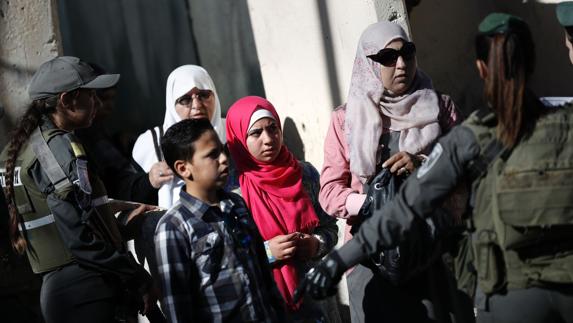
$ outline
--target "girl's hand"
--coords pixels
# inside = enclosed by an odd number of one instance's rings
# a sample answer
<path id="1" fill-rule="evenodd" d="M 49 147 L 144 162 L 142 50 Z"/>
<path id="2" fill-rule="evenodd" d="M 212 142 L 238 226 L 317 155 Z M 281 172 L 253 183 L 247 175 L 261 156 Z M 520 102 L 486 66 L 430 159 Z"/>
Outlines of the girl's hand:
<path id="1" fill-rule="evenodd" d="M 296 252 L 297 248 L 297 240 L 300 233 L 297 232 L 286 235 L 279 235 L 269 240 L 269 247 L 274 258 L 278 260 L 286 260 L 292 258 Z"/>

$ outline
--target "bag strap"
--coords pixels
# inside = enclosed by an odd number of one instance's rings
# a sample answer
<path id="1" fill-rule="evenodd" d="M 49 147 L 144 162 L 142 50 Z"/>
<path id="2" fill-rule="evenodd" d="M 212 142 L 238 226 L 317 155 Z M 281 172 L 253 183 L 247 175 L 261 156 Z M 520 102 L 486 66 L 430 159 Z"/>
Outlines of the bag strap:
<path id="1" fill-rule="evenodd" d="M 39 127 L 37 127 L 32 134 L 30 138 L 30 144 L 42 168 L 57 191 L 58 191 L 73 185 L 66 175 L 47 144 L 46 140 L 43 136 Z"/>
<path id="2" fill-rule="evenodd" d="M 160 141 L 163 136 L 163 130 L 161 126 L 159 128 L 159 139 L 158 137 L 156 131 L 155 133 L 155 128 L 150 129 L 149 131 L 151 132 L 155 151 L 158 161 L 162 161 L 164 160 L 163 155 L 161 150 Z"/>

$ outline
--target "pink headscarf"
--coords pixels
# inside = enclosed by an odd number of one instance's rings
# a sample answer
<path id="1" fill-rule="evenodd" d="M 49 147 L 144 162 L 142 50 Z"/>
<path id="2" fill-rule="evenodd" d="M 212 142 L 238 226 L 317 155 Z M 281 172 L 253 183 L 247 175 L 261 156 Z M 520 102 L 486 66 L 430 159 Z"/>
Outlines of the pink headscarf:
<path id="1" fill-rule="evenodd" d="M 302 170 L 298 162 L 287 148 L 283 144 L 277 158 L 271 163 L 265 163 L 257 160 L 249 152 L 246 144 L 248 129 L 251 117 L 256 110 L 263 109 L 271 112 L 279 128 L 281 127 L 280 119 L 275 109 L 270 102 L 263 98 L 254 96 L 249 96 L 241 99 L 234 103 L 227 112 L 226 129 L 228 146 L 232 157 L 237 167 L 242 195 L 252 213 L 255 222 L 263 238 L 268 240 L 277 236 L 297 232 L 311 233 L 319 222 L 311 201 L 304 189 L 302 182 Z M 273 275 L 276 283 L 289 308 L 295 311 L 299 305 L 293 303 L 292 298 L 298 283 L 298 277 L 295 265 L 290 261 L 285 261 L 273 267 Z"/>
<path id="2" fill-rule="evenodd" d="M 438 122 L 439 106 L 438 96 L 434 90 L 430 79 L 418 69 L 413 83 L 406 94 L 395 97 L 390 97 L 385 93 L 381 78 L 381 65 L 366 57 L 375 54 L 394 40 L 399 39 L 410 41 L 403 29 L 397 24 L 389 22 L 379 22 L 369 26 L 363 33 L 360 39 L 354 63 L 346 108 L 345 131 L 350 153 L 350 170 L 364 182 L 376 172 L 377 154 L 379 143 L 383 128 L 400 132 L 399 149 L 414 154 L 419 153 L 435 140 L 442 133 Z"/>

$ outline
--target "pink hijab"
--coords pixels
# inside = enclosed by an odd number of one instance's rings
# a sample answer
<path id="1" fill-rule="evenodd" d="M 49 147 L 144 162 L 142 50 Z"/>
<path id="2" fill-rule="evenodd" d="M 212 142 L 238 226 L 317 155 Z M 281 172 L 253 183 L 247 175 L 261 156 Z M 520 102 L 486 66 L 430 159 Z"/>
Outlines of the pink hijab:
<path id="1" fill-rule="evenodd" d="M 281 127 L 280 119 L 275 109 L 270 102 L 263 98 L 250 95 L 239 100 L 232 105 L 227 113 L 226 128 L 228 146 L 232 157 L 237 167 L 241 192 L 253 216 L 255 222 L 264 240 L 268 240 L 277 236 L 296 232 L 311 233 L 319 222 L 311 201 L 304 189 L 302 182 L 302 170 L 298 162 L 290 151 L 283 145 L 277 158 L 271 163 L 260 162 L 251 155 L 246 144 L 248 129 L 251 117 L 256 110 L 263 109 L 271 112 L 279 128 Z M 292 298 L 298 283 L 298 277 L 295 265 L 290 261 L 285 261 L 273 266 L 273 275 L 276 283 L 290 310 L 296 310 L 299 305 L 293 303 Z"/>
<path id="2" fill-rule="evenodd" d="M 360 38 L 352 73 L 349 93 L 346 108 L 345 130 L 350 154 L 350 171 L 358 176 L 363 183 L 376 172 L 377 155 L 381 135 L 384 129 L 400 132 L 399 149 L 414 154 L 419 153 L 435 140 L 442 133 L 438 122 L 439 106 L 438 96 L 434 90 L 430 79 L 418 69 L 414 81 L 406 94 L 395 97 L 390 97 L 385 93 L 380 74 L 381 65 L 369 59 L 367 55 L 375 54 L 394 40 L 399 39 L 410 41 L 403 29 L 397 24 L 389 22 L 379 22 L 369 26 L 363 33 Z"/>

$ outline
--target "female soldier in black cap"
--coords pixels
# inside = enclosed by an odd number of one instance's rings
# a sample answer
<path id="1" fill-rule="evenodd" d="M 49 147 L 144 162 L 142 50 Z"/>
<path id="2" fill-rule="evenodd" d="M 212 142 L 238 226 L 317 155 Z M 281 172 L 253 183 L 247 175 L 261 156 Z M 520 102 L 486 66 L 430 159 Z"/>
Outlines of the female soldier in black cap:
<path id="1" fill-rule="evenodd" d="M 97 98 L 94 90 L 116 85 L 120 75 L 97 75 L 92 67 L 75 57 L 57 57 L 41 65 L 33 78 L 28 91 L 33 102 L 23 116 L 1 158 L 5 163 L 5 191 L 10 213 L 10 236 L 14 249 L 21 253 L 26 253 L 34 272 L 43 275 L 41 298 L 42 313 L 46 322 L 113 322 L 116 315 L 116 305 L 122 301 L 120 295 L 121 289 L 125 288 L 143 296 L 146 310 L 154 301 L 149 293 L 150 275 L 125 252 L 119 227 L 108 203 L 107 195 L 99 178 L 89 170 L 85 151 L 74 136 L 73 130 L 90 126 L 96 111 Z M 142 206 L 134 214 L 144 211 Z"/>
<path id="2" fill-rule="evenodd" d="M 478 71 L 485 84 L 484 93 L 490 108 L 475 113 L 461 126 L 455 128 L 436 145 L 428 159 L 403 185 L 391 203 L 377 209 L 373 207 L 374 216 L 365 222 L 351 241 L 328 256 L 306 276 L 298 289 L 319 298 L 331 292 L 345 270 L 384 248 L 394 247 L 406 236 L 415 220 L 424 218 L 432 212 L 458 183 L 465 181 L 471 184 L 473 195 L 468 203 L 473 209 L 471 220 L 471 239 L 478 285 L 483 301 L 478 304 L 478 322 L 573 322 L 573 157 L 573 107 L 545 109 L 537 98 L 526 86 L 534 64 L 534 46 L 529 28 L 521 19 L 510 15 L 495 13 L 489 15 L 480 25 L 476 41 L 477 65 Z"/>

